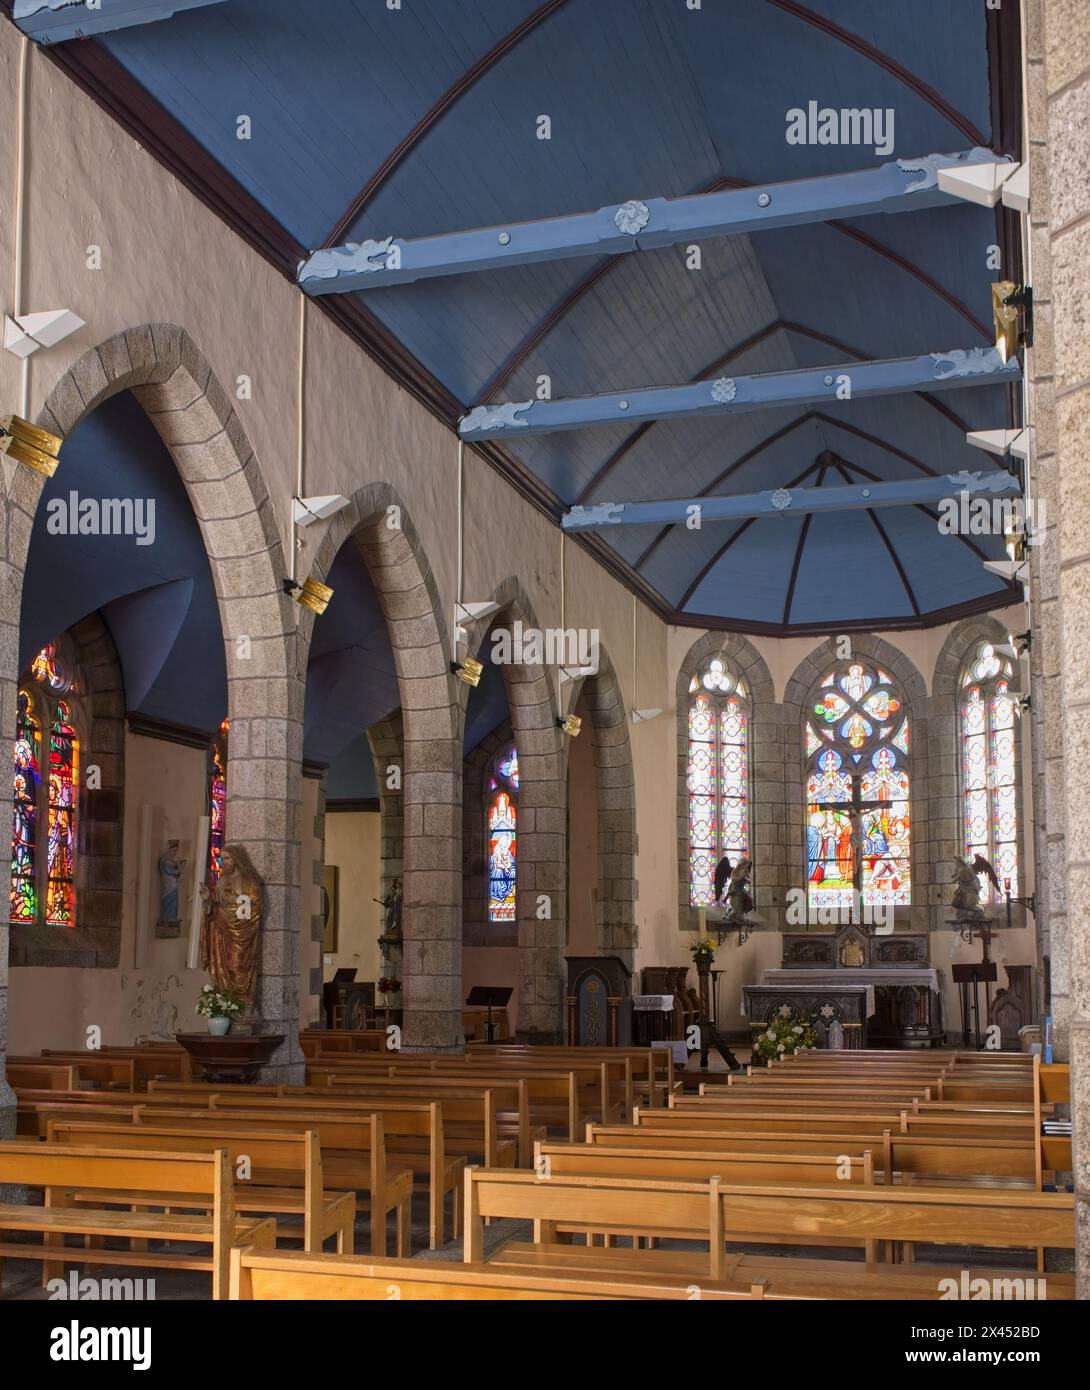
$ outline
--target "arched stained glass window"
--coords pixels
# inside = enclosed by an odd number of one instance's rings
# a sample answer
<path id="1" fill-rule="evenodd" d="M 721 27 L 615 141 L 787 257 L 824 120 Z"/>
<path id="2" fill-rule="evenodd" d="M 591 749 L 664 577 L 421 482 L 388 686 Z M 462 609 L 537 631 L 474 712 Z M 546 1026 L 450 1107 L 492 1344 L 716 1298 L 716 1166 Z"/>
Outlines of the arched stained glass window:
<path id="1" fill-rule="evenodd" d="M 807 787 L 806 853 L 809 903 L 813 908 L 890 907 L 911 905 L 910 723 L 894 680 L 885 670 L 855 660 L 824 675 L 804 722 Z"/>
<path id="2" fill-rule="evenodd" d="M 962 674 L 960 693 L 960 725 L 965 854 L 971 860 L 978 852 L 991 863 L 1002 886 L 1014 896 L 1019 894 L 1017 781 L 1018 773 L 1015 701 L 1009 690 L 1014 674 L 1013 662 L 988 643 L 982 643 Z M 985 875 L 980 875 L 982 905 L 992 901 L 995 893 Z"/>
<path id="3" fill-rule="evenodd" d="M 687 780 L 689 841 L 689 900 L 692 907 L 708 907 L 714 904 L 714 874 L 717 863 L 725 854 L 733 865 L 749 854 L 749 699 L 746 684 L 729 671 L 723 659 L 716 657 L 693 678 L 689 687 Z"/>
<path id="4" fill-rule="evenodd" d="M 226 825 L 226 783 L 228 719 L 223 719 L 219 735 L 213 742 L 210 757 L 209 803 L 210 826 L 208 880 L 210 886 L 215 884 L 221 872 L 221 863 Z"/>
<path id="5" fill-rule="evenodd" d="M 38 653 L 20 685 L 14 745 L 10 920 L 13 924 L 44 924 L 68 927 L 76 925 L 76 868 L 79 738 L 70 695 L 78 695 L 74 663 L 51 642 Z"/>
<path id="6" fill-rule="evenodd" d="M 21 923 L 34 923 L 37 919 L 36 849 L 36 830 L 40 773 L 40 733 L 31 708 L 31 697 L 28 691 L 20 689 L 14 755 L 13 817 L 11 863 L 11 896 L 10 921 Z"/>
<path id="7" fill-rule="evenodd" d="M 63 700 L 57 702 L 50 728 L 48 841 L 47 850 L 46 924 L 70 926 L 74 923 L 76 804 L 78 780 L 78 738 L 71 723 L 68 703 Z"/>
<path id="8" fill-rule="evenodd" d="M 487 780 L 485 802 L 487 810 L 488 854 L 488 921 L 497 923 L 514 922 L 516 917 L 517 863 L 517 813 L 519 786 L 518 752 L 512 746 L 498 757 Z"/>

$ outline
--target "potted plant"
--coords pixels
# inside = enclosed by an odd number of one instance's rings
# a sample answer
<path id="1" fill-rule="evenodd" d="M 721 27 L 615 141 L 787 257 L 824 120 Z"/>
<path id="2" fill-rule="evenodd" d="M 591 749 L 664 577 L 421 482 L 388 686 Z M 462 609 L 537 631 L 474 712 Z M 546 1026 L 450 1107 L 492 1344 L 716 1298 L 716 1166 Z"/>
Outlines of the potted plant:
<path id="1" fill-rule="evenodd" d="M 755 1036 L 755 1053 L 770 1064 L 798 1051 L 813 1048 L 816 1042 L 815 1030 L 807 1020 L 795 1021 L 789 1006 L 784 1005 L 766 1028 Z"/>
<path id="2" fill-rule="evenodd" d="M 209 1033 L 218 1036 L 224 1036 L 229 1032 L 232 1020 L 242 1012 L 245 1002 L 241 995 L 231 989 L 218 990 L 213 984 L 203 986 L 195 1008 L 197 1014 L 208 1019 Z"/>

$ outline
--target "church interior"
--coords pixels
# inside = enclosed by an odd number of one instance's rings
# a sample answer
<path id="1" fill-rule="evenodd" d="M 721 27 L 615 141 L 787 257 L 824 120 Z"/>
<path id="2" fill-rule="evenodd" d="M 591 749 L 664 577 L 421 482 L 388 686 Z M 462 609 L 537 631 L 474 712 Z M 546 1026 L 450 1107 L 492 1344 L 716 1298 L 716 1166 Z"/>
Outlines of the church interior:
<path id="1" fill-rule="evenodd" d="M 0 1301 L 417 1300 L 1076 1301 L 1090 1297 L 1090 867 L 1081 852 L 1090 710 L 1090 332 L 1090 10 L 1071 0 L 478 0 L 0 0 L 0 484 L 3 504 L 0 708 L 13 777 L 9 920 L 0 928 Z"/>

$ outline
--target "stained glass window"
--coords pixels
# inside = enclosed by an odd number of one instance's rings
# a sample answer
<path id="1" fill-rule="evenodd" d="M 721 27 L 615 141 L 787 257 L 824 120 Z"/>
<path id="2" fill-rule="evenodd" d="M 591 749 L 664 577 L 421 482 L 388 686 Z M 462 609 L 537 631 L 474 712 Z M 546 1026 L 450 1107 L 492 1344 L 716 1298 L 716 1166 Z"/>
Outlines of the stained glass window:
<path id="1" fill-rule="evenodd" d="M 226 741 L 229 730 L 229 721 L 224 719 L 220 728 L 220 736 L 212 743 L 209 791 L 209 806 L 210 824 L 208 881 L 211 886 L 215 884 L 221 872 L 221 863 L 226 825 L 226 770 L 227 750 Z"/>
<path id="2" fill-rule="evenodd" d="M 37 918 L 36 855 L 36 829 L 40 772 L 40 738 L 38 726 L 33 717 L 30 693 L 21 689 L 18 699 L 18 711 L 14 752 L 13 815 L 11 866 L 11 894 L 10 921 L 22 923 L 34 923 Z"/>
<path id="3" fill-rule="evenodd" d="M 894 679 L 884 670 L 856 660 L 823 676 L 805 721 L 803 733 L 807 772 L 806 857 L 809 902 L 812 908 L 844 910 L 859 901 L 864 908 L 906 906 L 911 904 L 911 819 L 910 815 L 909 720 Z"/>
<path id="4" fill-rule="evenodd" d="M 78 739 L 71 723 L 68 703 L 61 699 L 56 705 L 50 729 L 48 837 L 47 849 L 46 924 L 69 926 L 74 924 L 75 907 L 74 900 L 76 811 L 76 790 L 78 783 Z"/>
<path id="5" fill-rule="evenodd" d="M 714 658 L 690 683 L 687 784 L 689 822 L 689 868 L 690 904 L 695 907 L 714 905 L 714 872 L 719 859 L 726 855 L 733 865 L 750 854 L 748 831 L 749 785 L 748 725 L 749 709 L 747 688 L 728 669 L 722 658 Z"/>
<path id="6" fill-rule="evenodd" d="M 488 921 L 497 923 L 514 922 L 516 918 L 517 864 L 517 811 L 519 780 L 517 752 L 512 746 L 496 759 L 486 785 L 488 848 Z"/>
<path id="7" fill-rule="evenodd" d="M 11 923 L 75 926 L 76 833 L 79 741 L 72 708 L 66 694 L 78 691 L 74 666 L 65 639 L 45 646 L 34 658 L 19 690 L 14 749 L 10 919 Z"/>
<path id="8" fill-rule="evenodd" d="M 1018 896 L 1018 825 L 1017 792 L 1018 761 L 1014 696 L 1009 692 L 1014 673 L 1012 661 L 984 642 L 963 672 L 960 697 L 960 722 L 965 854 L 971 859 L 978 853 L 990 861 L 1005 892 L 1008 880 L 1011 896 Z M 981 904 L 988 904 L 995 896 L 987 877 L 981 874 Z"/>

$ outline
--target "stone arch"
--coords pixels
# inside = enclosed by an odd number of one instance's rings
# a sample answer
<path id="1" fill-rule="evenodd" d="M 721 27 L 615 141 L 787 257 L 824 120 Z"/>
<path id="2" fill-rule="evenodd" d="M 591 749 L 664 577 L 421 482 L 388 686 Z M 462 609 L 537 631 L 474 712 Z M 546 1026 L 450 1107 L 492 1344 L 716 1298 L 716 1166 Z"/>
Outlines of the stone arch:
<path id="1" fill-rule="evenodd" d="M 63 438 L 103 401 L 124 390 L 131 390 L 161 437 L 178 470 L 202 532 L 218 601 L 226 654 L 232 753 L 228 774 L 228 814 L 234 840 L 246 848 L 265 883 L 256 1000 L 262 1032 L 284 1032 L 285 1041 L 266 1070 L 268 1079 L 297 1081 L 303 1074 L 298 1038 L 298 925 L 300 902 L 299 863 L 303 681 L 296 639 L 296 607 L 280 589 L 286 568 L 275 513 L 258 462 L 230 399 L 187 331 L 172 324 L 146 324 L 123 331 L 82 355 L 53 385 L 36 423 Z M 45 483 L 27 468 L 15 468 L 8 493 L 9 545 L 5 569 L 10 592 L 20 592 L 35 511 Z M 0 675 L 0 716 L 7 731 L 15 726 L 15 643 L 9 630 Z"/>
<path id="2" fill-rule="evenodd" d="M 563 978 L 562 955 L 566 938 L 567 902 L 566 861 L 566 752 L 562 733 L 557 726 L 558 707 L 550 674 L 540 663 L 505 663 L 503 671 L 520 772 L 518 876 L 518 943 L 520 950 L 518 1034 L 533 1042 L 562 1041 L 563 1023 Z M 477 652 L 489 631 L 521 622 L 524 630 L 542 630 L 528 596 L 514 577 L 508 577 L 496 589 L 491 597 L 500 610 L 486 621 L 467 625 L 467 652 Z M 459 698 L 459 739 L 464 722 L 467 692 Z M 546 898 L 549 917 L 538 918 L 539 903 Z"/>
<path id="3" fill-rule="evenodd" d="M 616 671 L 606 649 L 599 647 L 598 673 L 573 683 L 568 709 L 573 712 L 581 696 L 590 708 L 598 798 L 598 887 L 596 915 L 596 948 L 601 955 L 618 955 L 632 971 L 639 938 L 634 909 L 639 890 L 635 874 L 635 860 L 638 849 L 634 768 L 623 697 Z"/>
<path id="4" fill-rule="evenodd" d="M 910 718 L 912 906 L 906 911 L 896 908 L 895 924 L 926 931 L 930 925 L 930 889 L 935 880 L 931 837 L 933 777 L 929 754 L 929 732 L 931 706 L 924 678 L 907 654 L 873 634 L 852 634 L 850 655 L 859 655 L 892 673 L 908 701 Z M 803 738 L 803 711 L 812 689 L 832 665 L 844 659 L 840 638 L 830 636 L 804 657 L 786 683 L 782 705 L 784 717 L 785 759 L 790 790 L 786 807 L 789 882 L 801 886 L 807 884 L 804 850 L 805 760 Z"/>
<path id="5" fill-rule="evenodd" d="M 771 675 L 763 657 L 752 643 L 741 633 L 710 632 L 697 639 L 687 651 L 678 670 L 676 688 L 678 921 L 680 931 L 691 932 L 698 930 L 697 910 L 690 906 L 689 886 L 688 723 L 689 687 L 693 677 L 712 657 L 723 656 L 734 673 L 745 678 L 750 690 L 750 838 L 755 905 L 759 909 L 779 903 L 786 880 L 787 849 L 782 811 L 786 799 L 784 733 Z"/>
<path id="6" fill-rule="evenodd" d="M 380 602 L 393 654 L 400 692 L 403 759 L 400 807 L 404 905 L 403 994 L 405 1048 L 455 1049 L 461 1046 L 461 717 L 450 668 L 450 646 L 434 576 L 419 537 L 401 497 L 389 483 L 374 482 L 359 488 L 331 523 L 311 569 L 318 579 L 325 578 L 342 546 L 351 539 L 357 544 Z M 313 615 L 306 614 L 300 628 L 307 649 L 313 629 Z M 396 729 L 389 725 L 383 752 L 397 749 Z M 384 873 L 393 876 L 386 851 L 384 819 Z M 390 802 L 392 840 L 397 808 Z"/>

